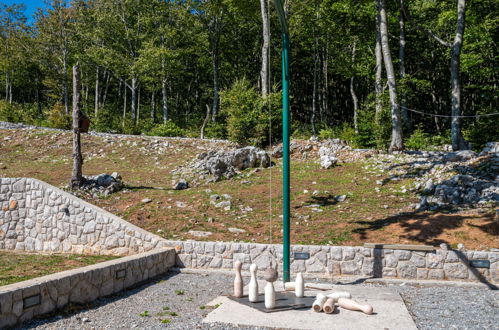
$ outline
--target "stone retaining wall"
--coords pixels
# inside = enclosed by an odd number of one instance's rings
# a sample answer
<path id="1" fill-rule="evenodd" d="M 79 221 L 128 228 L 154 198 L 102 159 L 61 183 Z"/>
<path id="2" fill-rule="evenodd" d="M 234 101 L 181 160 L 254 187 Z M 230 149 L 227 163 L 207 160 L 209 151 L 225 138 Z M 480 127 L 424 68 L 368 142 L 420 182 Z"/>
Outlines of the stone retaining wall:
<path id="1" fill-rule="evenodd" d="M 165 242 L 162 238 L 152 234 L 74 196 L 39 180 L 28 178 L 0 178 L 0 249 L 26 251 L 65 253 L 94 254 L 127 255 L 144 252 L 159 247 L 165 246 Z"/>
<path id="2" fill-rule="evenodd" d="M 477 281 L 495 283 L 499 283 L 499 251 L 494 252 L 474 251 L 462 251 L 438 249 L 434 251 L 417 251 L 341 246 L 292 246 L 292 256 L 297 252 L 308 252 L 311 257 L 307 260 L 299 260 L 291 259 L 291 273 L 300 272 L 318 277 L 329 277 L 347 275 L 366 277 L 379 277 L 426 280 L 446 280 Z M 251 263 L 256 263 L 260 271 L 267 268 L 271 261 L 282 260 L 282 246 L 278 245 L 220 242 L 175 241 L 168 242 L 177 249 L 177 265 L 180 267 L 210 269 L 232 269 L 234 261 L 238 260 L 243 263 L 243 269 L 247 270 Z M 475 268 L 470 265 L 470 260 L 487 260 L 490 264 L 490 268 Z M 283 265 L 279 264 L 280 270 Z"/>
<path id="3" fill-rule="evenodd" d="M 91 302 L 100 297 L 111 295 L 137 284 L 165 273 L 175 264 L 175 251 L 171 248 L 161 248 L 139 254 L 72 270 L 62 272 L 0 287 L 0 329 L 18 324 L 31 319 L 36 316 L 45 314 L 64 307 L 70 303 L 82 304 Z"/>

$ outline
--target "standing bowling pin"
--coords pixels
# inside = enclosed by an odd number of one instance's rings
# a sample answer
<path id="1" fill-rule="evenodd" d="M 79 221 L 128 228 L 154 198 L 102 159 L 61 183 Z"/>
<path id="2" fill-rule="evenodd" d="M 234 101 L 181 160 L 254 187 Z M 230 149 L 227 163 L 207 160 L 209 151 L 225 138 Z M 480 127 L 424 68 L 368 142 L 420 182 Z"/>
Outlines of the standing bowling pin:
<path id="1" fill-rule="evenodd" d="M 267 280 L 267 283 L 265 287 L 265 306 L 267 309 L 271 309 L 275 308 L 275 304 L 276 294 L 274 287 L 273 282 L 268 282 Z"/>
<path id="2" fill-rule="evenodd" d="M 304 283 L 302 273 L 300 273 L 302 272 L 298 273 L 296 277 L 295 288 L 295 295 L 300 298 L 304 296 Z"/>
<path id="3" fill-rule="evenodd" d="M 364 313 L 369 315 L 373 313 L 373 307 L 370 305 L 364 305 L 360 304 L 353 300 L 345 298 L 339 298 L 338 301 L 338 305 L 343 308 L 346 309 L 354 311 L 361 311 Z"/>
<path id="4" fill-rule="evenodd" d="M 234 264 L 235 275 L 234 284 L 234 297 L 239 298 L 243 297 L 243 283 L 241 273 L 242 264 L 240 261 L 236 261 Z"/>
<path id="5" fill-rule="evenodd" d="M 258 268 L 256 264 L 251 264 L 250 269 L 251 277 L 249 285 L 249 301 L 252 302 L 257 302 L 258 298 L 258 291 L 259 291 L 257 279 L 257 270 Z"/>

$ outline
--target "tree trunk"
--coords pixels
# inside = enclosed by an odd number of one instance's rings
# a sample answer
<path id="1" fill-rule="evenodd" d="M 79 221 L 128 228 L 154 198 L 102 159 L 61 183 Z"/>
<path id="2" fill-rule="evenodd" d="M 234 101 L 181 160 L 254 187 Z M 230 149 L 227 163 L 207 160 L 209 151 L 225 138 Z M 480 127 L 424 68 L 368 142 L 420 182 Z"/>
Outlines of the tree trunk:
<path id="1" fill-rule="evenodd" d="M 405 34 L 404 8 L 404 0 L 400 0 L 399 21 L 399 25 L 400 29 L 399 34 L 399 76 L 402 81 L 405 77 L 405 47 L 406 43 Z M 404 92 L 400 92 L 400 99 L 401 111 L 403 123 L 406 128 L 410 128 L 410 119 L 408 114 L 406 97 Z"/>
<path id="2" fill-rule="evenodd" d="M 131 93 L 131 106 L 132 118 L 132 122 L 136 123 L 135 122 L 137 118 L 137 78 L 135 77 L 132 78 Z"/>
<path id="3" fill-rule="evenodd" d="M 326 114 L 329 112 L 328 95 L 328 88 L 329 84 L 328 73 L 328 45 L 326 40 L 326 45 L 323 50 L 322 68 L 323 72 L 322 71 L 323 78 L 322 89 L 323 87 L 322 96 L 322 107 L 320 113 L 320 117 L 321 123 L 324 123 L 324 114 Z"/>
<path id="4" fill-rule="evenodd" d="M 214 91 L 212 109 L 212 121 L 215 122 L 217 113 L 218 113 L 219 103 L 219 67 L 218 50 L 218 46 L 216 46 L 213 50 L 212 58 L 213 72 L 213 79 Z"/>
<path id="5" fill-rule="evenodd" d="M 73 111 L 72 115 L 73 123 L 73 163 L 72 176 L 70 182 L 70 186 L 73 190 L 77 189 L 81 187 L 83 183 L 82 170 L 83 159 L 81 151 L 80 128 L 79 122 L 81 113 L 80 108 L 81 99 L 80 90 L 81 89 L 80 82 L 80 77 L 79 66 L 77 63 L 73 68 Z"/>
<path id="6" fill-rule="evenodd" d="M 64 101 L 65 113 L 67 115 L 69 115 L 69 103 L 68 88 L 67 69 L 67 52 L 65 49 L 63 52 L 63 97 Z"/>
<path id="7" fill-rule="evenodd" d="M 165 123 L 168 121 L 169 117 L 168 100 L 166 79 L 163 79 L 162 82 L 162 109 L 163 123 Z"/>
<path id="8" fill-rule="evenodd" d="M 156 107 L 155 100 L 155 92 L 152 92 L 151 95 L 151 119 L 153 123 L 154 123 L 156 115 L 155 108 Z"/>
<path id="9" fill-rule="evenodd" d="M 5 75 L 5 102 L 8 102 L 9 96 L 9 77 L 8 70 L 6 70 Z"/>
<path id="10" fill-rule="evenodd" d="M 205 118 L 202 125 L 200 134 L 200 138 L 203 139 L 204 139 L 204 134 L 205 128 L 208 123 L 210 116 L 211 110 L 208 104 L 206 104 L 206 109 L 207 109 Z"/>
<path id="11" fill-rule="evenodd" d="M 96 70 L 95 85 L 95 94 L 94 111 L 96 117 L 97 117 L 99 105 L 99 68 L 98 66 Z"/>
<path id="12" fill-rule="evenodd" d="M 383 92 L 382 81 L 383 59 L 382 49 L 381 45 L 380 26 L 380 21 L 379 10 L 376 16 L 376 44 L 375 49 L 376 63 L 375 86 L 376 103 L 375 114 L 375 119 L 378 124 L 380 119 L 380 114 L 382 110 L 382 96 Z"/>
<path id="13" fill-rule="evenodd" d="M 465 0 L 458 0 L 457 13 L 458 14 L 456 32 L 453 44 L 451 50 L 451 61 L 450 65 L 451 77 L 451 90 L 452 111 L 451 132 L 452 146 L 453 150 L 459 150 L 468 149 L 468 145 L 462 136 L 460 119 L 461 113 L 461 101 L 460 78 L 460 55 L 462 46 L 465 27 Z"/>
<path id="14" fill-rule="evenodd" d="M 9 79 L 9 104 L 12 104 L 13 99 L 12 86 L 12 79 Z M 12 77 L 12 74 L 11 75 Z"/>
<path id="15" fill-rule="evenodd" d="M 350 80 L 350 91 L 353 103 L 354 109 L 353 114 L 354 112 L 354 125 L 355 133 L 357 134 L 359 133 L 358 126 L 358 99 L 354 89 L 354 80 L 355 76 L 353 74 Z M 356 65 L 355 64 L 356 46 L 356 42 L 354 42 L 352 48 L 352 66 Z"/>
<path id="16" fill-rule="evenodd" d="M 106 103 L 109 87 L 111 78 L 112 78 L 110 73 L 107 73 L 107 76 L 104 91 L 100 105 L 100 108 L 104 107 L 105 103 Z"/>
<path id="17" fill-rule="evenodd" d="M 262 56 L 261 78 L 262 96 L 266 96 L 269 91 L 269 49 L 270 37 L 269 20 L 267 8 L 266 4 L 267 0 L 260 0 L 261 13 L 262 19 L 262 31 L 263 35 Z"/>
<path id="18" fill-rule="evenodd" d="M 137 92 L 137 113 L 136 120 L 135 124 L 137 125 L 139 124 L 140 116 L 140 98 L 141 94 L 140 91 L 140 87 Z"/>
<path id="19" fill-rule="evenodd" d="M 385 67 L 389 88 L 392 123 L 392 138 L 389 149 L 390 152 L 402 150 L 404 148 L 403 144 L 401 123 L 399 107 L 397 101 L 397 93 L 395 77 L 388 39 L 388 33 L 386 9 L 385 0 L 378 0 L 378 8 L 380 19 L 380 27 L 381 45 Z"/>
<path id="20" fill-rule="evenodd" d="M 127 106 L 127 85 L 125 80 L 124 87 L 124 91 L 123 95 L 124 95 L 123 101 L 124 99 L 123 108 L 122 125 L 123 128 L 125 125 L 126 114 Z"/>

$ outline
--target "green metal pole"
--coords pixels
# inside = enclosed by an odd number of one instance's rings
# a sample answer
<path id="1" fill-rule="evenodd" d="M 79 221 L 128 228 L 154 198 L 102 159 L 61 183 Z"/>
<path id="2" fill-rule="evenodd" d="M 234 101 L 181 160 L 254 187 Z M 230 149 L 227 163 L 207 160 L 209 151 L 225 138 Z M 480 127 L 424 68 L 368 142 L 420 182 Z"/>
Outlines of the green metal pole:
<path id="1" fill-rule="evenodd" d="M 283 147 L 283 282 L 290 282 L 290 156 L 289 152 L 290 136 L 290 128 L 289 124 L 290 120 L 289 111 L 289 85 L 290 81 L 289 72 L 289 36 L 285 31 L 282 35 L 282 113 Z"/>

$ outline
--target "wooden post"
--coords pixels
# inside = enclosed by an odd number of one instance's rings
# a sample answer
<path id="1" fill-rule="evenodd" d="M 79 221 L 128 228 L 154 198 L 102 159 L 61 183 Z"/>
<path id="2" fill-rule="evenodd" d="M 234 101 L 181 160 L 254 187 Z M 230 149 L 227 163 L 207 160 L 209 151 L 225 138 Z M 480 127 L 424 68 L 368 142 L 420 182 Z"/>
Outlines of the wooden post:
<path id="1" fill-rule="evenodd" d="M 74 190 L 80 188 L 83 182 L 82 173 L 82 167 L 83 159 L 81 151 L 80 129 L 79 125 L 81 113 L 80 108 L 81 99 L 80 88 L 80 79 L 79 64 L 76 64 L 73 68 L 73 110 L 72 114 L 73 124 L 73 165 L 72 176 L 70 182 L 70 188 Z"/>

